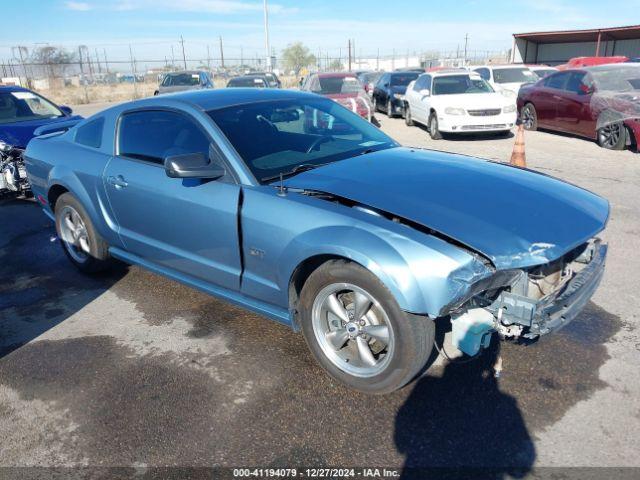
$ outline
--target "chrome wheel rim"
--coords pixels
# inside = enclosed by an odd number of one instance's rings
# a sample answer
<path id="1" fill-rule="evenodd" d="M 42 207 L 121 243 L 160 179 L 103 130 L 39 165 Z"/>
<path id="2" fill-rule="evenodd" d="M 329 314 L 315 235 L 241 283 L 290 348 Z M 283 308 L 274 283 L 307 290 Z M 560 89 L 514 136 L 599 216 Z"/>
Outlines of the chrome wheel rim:
<path id="1" fill-rule="evenodd" d="M 89 258 L 90 252 L 90 245 L 88 233 L 84 222 L 78 212 L 72 207 L 67 205 L 60 211 L 60 227 L 61 239 L 65 248 L 74 260 L 80 263 L 84 263 Z"/>
<path id="2" fill-rule="evenodd" d="M 437 122 L 435 117 L 433 116 L 432 115 L 430 122 L 429 128 L 429 132 L 433 135 L 437 134 L 436 133 L 437 126 L 436 123 Z"/>
<path id="3" fill-rule="evenodd" d="M 394 333 L 388 316 L 380 304 L 370 293 L 355 285 L 347 283 L 337 283 L 326 286 L 317 295 L 312 308 L 312 323 L 315 337 L 324 355 L 340 370 L 357 377 L 371 377 L 379 374 L 387 368 L 394 351 Z"/>
<path id="4" fill-rule="evenodd" d="M 405 119 L 408 126 L 411 122 L 411 115 L 410 108 L 407 106 L 405 109 Z"/>
<path id="5" fill-rule="evenodd" d="M 534 121 L 534 114 L 530 106 L 527 106 L 523 109 L 522 114 L 522 122 L 524 126 L 526 129 L 530 129 L 533 127 Z"/>
<path id="6" fill-rule="evenodd" d="M 600 141 L 601 145 L 608 147 L 612 147 L 617 144 L 621 136 L 622 128 L 619 123 L 614 123 L 605 126 L 600 129 L 599 136 Z"/>

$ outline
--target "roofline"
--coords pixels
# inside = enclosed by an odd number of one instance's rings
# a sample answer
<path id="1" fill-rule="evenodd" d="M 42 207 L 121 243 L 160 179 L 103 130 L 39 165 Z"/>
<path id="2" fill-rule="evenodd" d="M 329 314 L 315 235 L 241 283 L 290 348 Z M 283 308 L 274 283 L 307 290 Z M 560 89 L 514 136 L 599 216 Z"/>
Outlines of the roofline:
<path id="1" fill-rule="evenodd" d="M 589 29 L 569 30 L 543 31 L 512 34 L 514 38 L 519 38 L 531 36 L 554 35 L 562 35 L 600 33 L 606 33 L 619 32 L 631 30 L 638 30 L 640 33 L 640 25 L 632 25 L 628 26 Z"/>

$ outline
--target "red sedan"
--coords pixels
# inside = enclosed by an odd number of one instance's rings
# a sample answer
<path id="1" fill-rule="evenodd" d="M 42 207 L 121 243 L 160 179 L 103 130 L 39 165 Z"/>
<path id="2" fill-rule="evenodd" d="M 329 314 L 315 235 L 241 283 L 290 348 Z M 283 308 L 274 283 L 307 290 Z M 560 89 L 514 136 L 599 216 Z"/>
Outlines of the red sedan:
<path id="1" fill-rule="evenodd" d="M 606 65 L 561 71 L 550 75 L 531 85 L 524 85 L 519 91 L 517 103 L 521 119 L 526 130 L 535 130 L 541 128 L 573 134 L 595 140 L 604 148 L 619 150 L 630 144 L 636 147 L 640 135 L 640 65 L 630 64 L 612 64 Z"/>
<path id="2" fill-rule="evenodd" d="M 322 95 L 332 99 L 366 119 L 370 122 L 373 114 L 369 98 L 355 73 L 317 73 L 309 76 L 306 80 L 301 89 Z"/>

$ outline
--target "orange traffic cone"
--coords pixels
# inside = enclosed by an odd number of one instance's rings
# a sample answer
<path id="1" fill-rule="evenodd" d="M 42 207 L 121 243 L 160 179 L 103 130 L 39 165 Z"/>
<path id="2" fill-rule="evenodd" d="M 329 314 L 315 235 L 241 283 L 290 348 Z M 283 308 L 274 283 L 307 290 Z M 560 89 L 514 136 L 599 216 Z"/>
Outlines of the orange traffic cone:
<path id="1" fill-rule="evenodd" d="M 517 128 L 516 136 L 513 150 L 510 161 L 510 164 L 520 167 L 526 168 L 525 146 L 524 137 L 524 127 L 522 123 L 520 123 Z"/>

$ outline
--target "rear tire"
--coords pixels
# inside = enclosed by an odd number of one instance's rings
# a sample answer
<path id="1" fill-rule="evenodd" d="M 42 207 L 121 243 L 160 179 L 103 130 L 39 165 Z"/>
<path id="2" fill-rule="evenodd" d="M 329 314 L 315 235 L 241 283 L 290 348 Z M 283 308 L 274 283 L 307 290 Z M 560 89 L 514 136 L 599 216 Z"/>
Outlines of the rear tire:
<path id="1" fill-rule="evenodd" d="M 439 130 L 437 116 L 436 112 L 432 112 L 429 117 L 428 128 L 430 136 L 433 140 L 438 140 L 442 139 L 442 135 Z"/>
<path id="2" fill-rule="evenodd" d="M 413 120 L 411 116 L 411 112 L 409 104 L 405 104 L 404 114 L 405 124 L 408 126 L 414 126 L 414 124 Z"/>
<path id="3" fill-rule="evenodd" d="M 532 103 L 526 103 L 522 109 L 521 116 L 521 120 L 525 130 L 534 131 L 538 129 L 537 111 Z"/>
<path id="4" fill-rule="evenodd" d="M 55 211 L 56 229 L 60 242 L 65 253 L 74 266 L 84 273 L 94 273 L 102 271 L 110 267 L 112 263 L 108 250 L 108 245 L 96 231 L 87 212 L 79 201 L 70 193 L 64 193 L 57 200 L 55 204 Z"/>
<path id="5" fill-rule="evenodd" d="M 425 365 L 432 351 L 435 333 L 435 323 L 427 317 L 409 314 L 401 310 L 393 295 L 379 279 L 360 265 L 344 260 L 333 260 L 322 265 L 310 275 L 302 289 L 299 306 L 301 325 L 305 339 L 314 357 L 331 377 L 349 387 L 366 393 L 381 394 L 388 393 L 400 388 L 413 379 Z"/>

